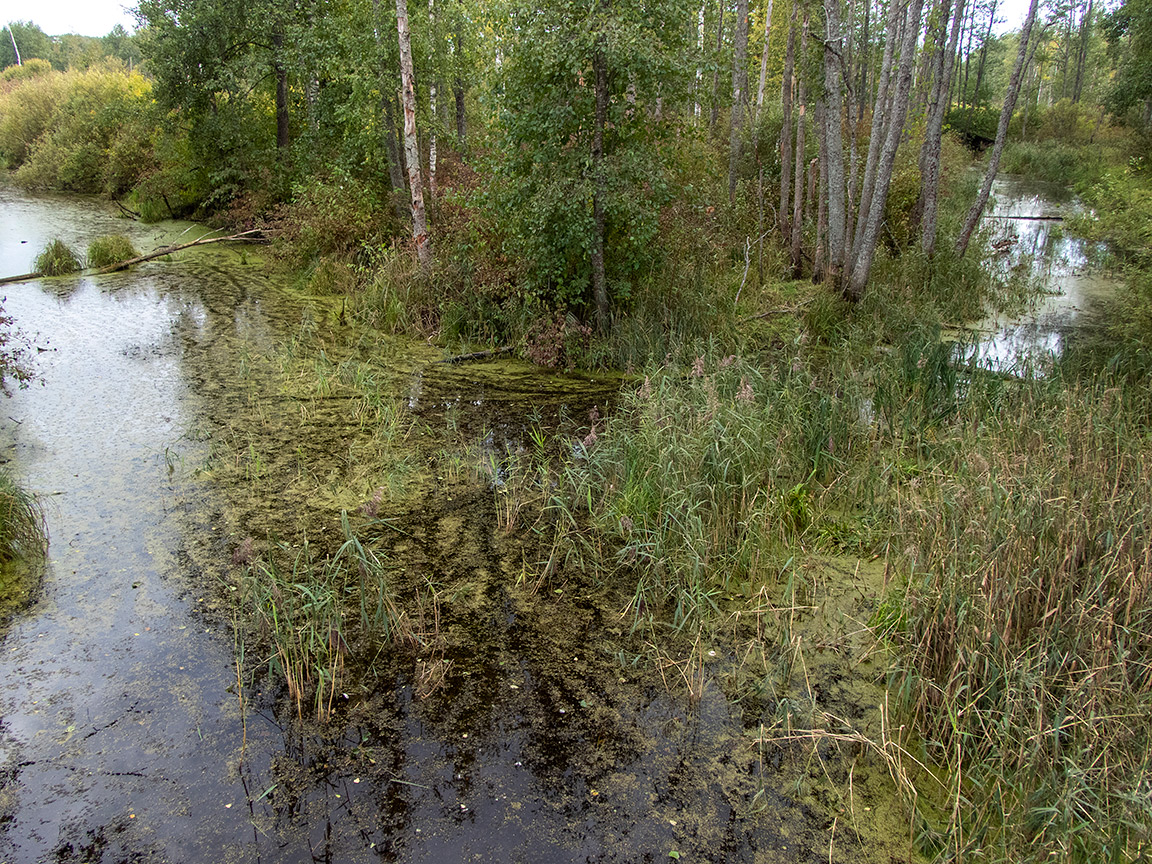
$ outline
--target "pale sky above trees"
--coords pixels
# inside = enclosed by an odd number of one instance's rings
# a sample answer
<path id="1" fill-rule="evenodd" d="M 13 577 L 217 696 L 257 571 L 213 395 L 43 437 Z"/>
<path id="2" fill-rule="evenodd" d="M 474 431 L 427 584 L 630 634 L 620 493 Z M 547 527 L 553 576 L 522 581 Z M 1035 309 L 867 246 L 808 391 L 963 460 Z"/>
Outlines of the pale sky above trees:
<path id="1" fill-rule="evenodd" d="M 0 0 L 0 24 L 21 20 L 33 22 L 49 35 L 58 35 L 70 33 L 96 37 L 107 35 L 117 23 L 131 32 L 135 29 L 135 20 L 131 12 L 137 4 L 132 0 L 38 0 L 34 4 L 23 0 Z"/>
<path id="2" fill-rule="evenodd" d="M 134 0 L 41 0 L 31 7 L 25 0 L 0 0 L 0 22 L 6 23 L 11 20 L 31 20 L 49 35 L 75 33 L 88 36 L 104 36 L 118 23 L 130 31 L 134 30 L 135 21 L 130 11 L 136 6 Z M 1004 22 L 996 29 L 1003 31 L 1019 28 L 1028 7 L 1028 0 L 1002 0 Z"/>

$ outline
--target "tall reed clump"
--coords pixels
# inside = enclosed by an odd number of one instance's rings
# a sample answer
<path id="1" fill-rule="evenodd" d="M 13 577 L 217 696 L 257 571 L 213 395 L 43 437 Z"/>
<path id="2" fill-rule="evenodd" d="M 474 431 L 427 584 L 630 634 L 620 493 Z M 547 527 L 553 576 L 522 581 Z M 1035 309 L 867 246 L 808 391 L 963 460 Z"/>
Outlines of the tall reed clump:
<path id="1" fill-rule="evenodd" d="M 43 251 L 36 258 L 34 264 L 36 271 L 48 276 L 59 276 L 79 272 L 82 268 L 82 263 L 70 247 L 59 238 L 55 238 L 47 244 Z"/>
<path id="2" fill-rule="evenodd" d="M 87 259 L 89 267 L 103 267 L 129 260 L 140 255 L 129 238 L 121 234 L 98 237 L 91 242 L 88 248 Z"/>
<path id="3" fill-rule="evenodd" d="M 1034 380 L 1000 388 L 994 401 L 974 391 L 950 431 L 959 445 L 934 467 L 932 481 L 904 488 L 894 511 L 894 529 L 910 567 L 901 622 L 892 622 L 888 632 L 904 657 L 895 679 L 931 757 L 952 769 L 956 804 L 941 824 L 925 827 L 925 844 L 958 861 L 978 854 L 986 861 L 1133 861 L 1148 853 L 1152 826 L 1152 725 L 1152 467 L 1147 421 L 1131 409 L 1131 394 L 1104 375 L 1085 383 Z"/>
<path id="4" fill-rule="evenodd" d="M 43 558 L 47 549 L 47 531 L 43 511 L 35 496 L 20 486 L 5 471 L 0 471 L 0 565 L 6 565 L 18 561 L 36 562 Z"/>
<path id="5" fill-rule="evenodd" d="M 764 369 L 736 358 L 699 357 L 689 370 L 662 368 L 624 398 L 611 422 L 579 442 L 551 507 L 561 526 L 591 551 L 610 550 L 600 572 L 634 580 L 633 620 L 656 619 L 681 629 L 714 613 L 722 595 L 756 595 L 798 550 L 821 549 L 858 555 L 887 554 L 898 586 L 874 616 L 874 632 L 894 649 L 892 687 L 924 760 L 951 774 L 951 802 L 921 800 L 918 822 L 923 851 L 953 860 L 1034 861 L 1132 861 L 1147 853 L 1152 828 L 1152 535 L 1152 412 L 1144 383 L 1106 371 L 1078 378 L 1058 367 L 1009 373 L 969 368 L 966 352 L 926 331 L 909 331 L 895 347 L 878 348 L 848 332 L 838 344 L 800 344 L 796 353 Z"/>
<path id="6" fill-rule="evenodd" d="M 756 590 L 758 581 L 778 573 L 779 552 L 814 529 L 823 488 L 852 449 L 870 434 L 858 424 L 862 406 L 850 380 L 841 395 L 830 393 L 820 382 L 820 376 L 800 359 L 768 373 L 733 356 L 718 358 L 701 355 L 685 377 L 670 367 L 653 371 L 640 388 L 625 396 L 608 428 L 591 432 L 578 447 L 584 458 L 568 467 L 565 486 L 552 507 L 575 506 L 591 511 L 597 531 L 617 545 L 617 563 L 633 572 L 638 580 L 632 608 L 637 617 L 667 616 L 678 629 L 709 613 L 721 592 Z"/>
<path id="7" fill-rule="evenodd" d="M 332 557 L 317 560 L 307 542 L 294 558 L 290 571 L 279 564 L 274 554 L 250 567 L 244 581 L 246 597 L 256 613 L 259 642 L 271 646 L 267 661 L 272 676 L 282 679 L 301 719 L 305 705 L 310 703 L 317 723 L 326 722 L 333 714 L 336 696 L 344 688 L 348 662 L 368 666 L 388 637 L 397 613 L 385 577 L 383 563 L 352 534 L 347 515 L 341 515 L 345 542 Z"/>

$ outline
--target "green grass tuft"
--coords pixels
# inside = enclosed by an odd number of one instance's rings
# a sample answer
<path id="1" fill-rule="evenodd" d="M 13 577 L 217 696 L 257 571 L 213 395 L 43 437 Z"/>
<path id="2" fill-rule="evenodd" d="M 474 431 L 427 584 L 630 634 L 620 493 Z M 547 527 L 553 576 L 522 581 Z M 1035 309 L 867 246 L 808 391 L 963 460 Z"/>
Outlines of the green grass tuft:
<path id="1" fill-rule="evenodd" d="M 35 267 L 36 271 L 48 276 L 59 276 L 79 272 L 82 268 L 82 263 L 73 251 L 61 239 L 57 238 L 49 242 L 45 248 L 35 259 Z"/>
<path id="2" fill-rule="evenodd" d="M 123 235 L 118 234 L 97 238 L 89 245 L 87 259 L 90 267 L 103 267 L 122 262 L 139 256 L 139 253 L 129 238 Z"/>

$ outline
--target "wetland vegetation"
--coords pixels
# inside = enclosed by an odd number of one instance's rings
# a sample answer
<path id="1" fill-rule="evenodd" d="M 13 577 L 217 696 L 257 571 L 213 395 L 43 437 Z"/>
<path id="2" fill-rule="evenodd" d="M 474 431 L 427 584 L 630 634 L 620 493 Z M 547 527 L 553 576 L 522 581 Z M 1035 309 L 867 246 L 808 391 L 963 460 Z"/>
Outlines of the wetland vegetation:
<path id="1" fill-rule="evenodd" d="M 31 194 L 84 191 L 117 199 L 120 218 L 67 216 L 34 269 L 50 274 L 104 266 L 208 229 L 170 221 L 191 215 L 229 233 L 259 227 L 270 246 L 194 249 L 124 274 L 36 280 L 11 289 L 44 334 L 53 407 L 75 399 L 58 345 L 113 369 L 138 396 L 142 449 L 103 453 L 104 481 L 47 458 L 137 433 L 95 422 L 89 438 L 66 446 L 68 424 L 5 427 L 21 484 L 0 483 L 0 553 L 9 605 L 28 606 L 34 580 L 7 577 L 9 560 L 44 557 L 45 491 L 63 496 L 59 521 L 73 527 L 121 505 L 148 530 L 115 535 L 126 560 L 104 559 L 72 528 L 69 550 L 49 551 L 45 600 L 10 627 L 0 744 L 0 859 L 110 860 L 197 847 L 219 860 L 433 860 L 479 854 L 503 860 L 1137 861 L 1148 854 L 1152 821 L 1152 408 L 1148 55 L 1152 20 L 1147 2 L 1034 4 L 1020 30 L 998 31 L 995 4 L 938 2 L 657 4 L 384 6 L 354 1 L 315 17 L 292 5 L 142 1 L 138 35 L 115 34 L 66 62 L 61 42 L 0 76 L 0 154 L 11 171 L 4 204 L 36 224 L 95 204 Z M 171 709 L 176 738 L 145 723 L 154 765 L 174 749 L 162 805 L 150 808 L 100 740 L 140 703 L 82 723 L 70 702 L 37 750 L 38 694 L 66 669 L 37 639 L 81 664 L 124 649 L 123 674 Z M 188 641 L 125 649 L 69 623 L 90 614 L 140 638 L 139 608 Z M 76 764 L 110 784 L 77 792 L 76 812 L 52 812 L 53 773 Z M 4 319 L 0 355 L 6 381 L 29 381 L 28 355 Z M 141 603 L 80 612 L 88 595 L 120 596 L 128 567 Z M 991 183 L 996 163 L 1057 192 Z M 141 817 L 106 810 L 117 789 L 131 789 Z M 28 253 L 9 242 L 5 270 L 24 272 Z M 84 314 L 114 351 L 78 338 Z M 973 229 L 989 187 L 999 202 Z M 106 481 L 122 498 L 86 501 Z M 13 397 L 34 418 L 38 393 Z M 38 46 L 32 24 L 7 33 Z"/>

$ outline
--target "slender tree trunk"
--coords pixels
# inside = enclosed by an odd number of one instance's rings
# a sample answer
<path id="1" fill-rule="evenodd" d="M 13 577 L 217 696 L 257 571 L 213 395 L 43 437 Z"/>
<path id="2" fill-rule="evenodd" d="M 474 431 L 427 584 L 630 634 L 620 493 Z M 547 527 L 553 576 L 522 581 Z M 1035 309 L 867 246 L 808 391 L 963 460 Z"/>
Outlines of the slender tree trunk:
<path id="1" fill-rule="evenodd" d="M 824 79 L 825 107 L 821 114 L 822 187 L 827 191 L 821 197 L 821 204 L 827 203 L 827 244 L 828 260 L 827 277 L 838 287 L 844 256 L 845 217 L 844 182 L 844 158 L 841 122 L 842 84 L 845 41 L 841 32 L 839 0 L 825 0 Z"/>
<path id="2" fill-rule="evenodd" d="M 1081 21 L 1080 28 L 1079 50 L 1077 58 L 1076 75 L 1072 102 L 1077 103 L 1081 100 L 1084 76 L 1084 72 L 1087 56 L 1093 11 L 1093 0 L 1089 0 L 1088 7 Z"/>
<path id="3" fill-rule="evenodd" d="M 282 30 L 278 25 L 272 35 L 272 42 L 274 49 L 273 67 L 276 83 L 275 108 L 276 118 L 276 142 L 278 151 L 282 153 L 286 151 L 290 144 L 290 134 L 288 104 L 288 89 L 287 74 L 283 62 L 282 54 L 284 41 Z"/>
<path id="4" fill-rule="evenodd" d="M 853 41 L 851 35 L 854 31 L 854 5 L 849 3 L 849 21 L 847 29 L 849 36 L 845 41 L 846 47 L 846 60 L 844 68 L 847 118 L 849 138 L 849 156 L 847 186 L 844 210 L 845 215 L 843 237 L 840 242 L 838 282 L 842 282 L 843 266 L 847 258 L 848 249 L 854 230 L 853 216 L 858 177 L 858 146 L 860 119 L 860 96 L 849 83 L 857 80 L 854 63 L 860 61 L 854 58 Z"/>
<path id="5" fill-rule="evenodd" d="M 423 194 L 423 184 L 416 123 L 416 102 L 408 17 L 406 0 L 396 0 L 397 10 L 397 23 L 402 83 L 402 104 L 404 115 L 404 130 L 405 152 L 410 190 L 414 240 L 416 244 L 417 257 L 423 271 L 427 274 L 431 265 L 431 245 L 428 234 Z"/>
<path id="6" fill-rule="evenodd" d="M 797 99 L 797 121 L 794 175 L 794 193 L 791 233 L 791 258 L 793 278 L 800 278 L 802 274 L 802 238 L 804 191 L 805 141 L 806 85 L 805 77 L 801 74 L 798 78 Z M 809 14 L 805 9 L 801 38 L 800 57 L 807 57 L 809 26 Z"/>
<path id="7" fill-rule="evenodd" d="M 593 58 L 595 112 L 591 155 L 594 181 L 593 206 L 594 230 L 593 246 L 591 257 L 593 298 L 596 310 L 597 326 L 601 333 L 607 332 L 609 319 L 609 301 L 606 282 L 605 261 L 605 246 L 606 218 L 604 210 L 604 198 L 606 194 L 606 185 L 604 159 L 604 133 L 607 122 L 608 102 L 608 87 L 607 62 L 604 52 L 604 35 L 602 31 L 597 40 Z M 609 0 L 601 0 L 599 5 L 606 15 L 608 9 Z M 602 28 L 606 26 L 606 22 L 601 24 Z"/>
<path id="8" fill-rule="evenodd" d="M 756 103 L 754 123 L 758 124 L 765 94 L 770 38 L 771 23 L 773 7 L 773 0 L 768 0 L 765 23 L 764 38 Z"/>
<path id="9" fill-rule="evenodd" d="M 434 0 L 428 0 L 430 49 L 429 58 L 432 71 L 429 77 L 429 99 L 429 191 L 432 205 L 435 211 L 437 192 L 437 131 L 438 120 L 437 111 L 437 87 L 435 73 L 435 19 Z"/>
<path id="10" fill-rule="evenodd" d="M 887 122 L 888 93 L 892 76 L 892 67 L 896 54 L 901 26 L 901 17 L 906 7 L 896 0 L 892 0 L 889 5 L 886 23 L 886 37 L 882 63 L 879 75 L 877 97 L 873 109 L 868 151 L 865 158 L 864 175 L 862 184 L 854 237 L 850 249 L 846 251 L 845 270 L 851 270 L 857 257 L 856 250 L 861 244 L 876 185 L 876 173 Z"/>
<path id="11" fill-rule="evenodd" d="M 715 133 L 715 129 L 718 121 L 719 105 L 719 93 L 720 59 L 723 43 L 723 36 L 724 28 L 723 23 L 724 7 L 727 0 L 718 0 L 718 16 L 717 39 L 715 54 L 715 62 L 712 86 L 712 97 L 709 129 L 711 133 Z"/>
<path id="12" fill-rule="evenodd" d="M 974 91 L 969 116 L 973 119 L 976 108 L 980 105 L 980 92 L 983 81 L 987 52 L 991 37 L 998 4 L 996 0 L 992 1 L 987 30 L 981 48 Z M 971 118 L 969 124 L 971 128 Z"/>
<path id="13" fill-rule="evenodd" d="M 915 57 L 915 49 L 920 30 L 922 8 L 924 0 L 911 0 L 905 17 L 903 45 L 900 51 L 900 62 L 895 88 L 889 87 L 892 91 L 892 106 L 887 119 L 888 125 L 876 171 L 875 188 L 872 193 L 866 219 L 862 208 L 858 231 L 853 253 L 853 262 L 848 287 L 848 295 L 854 299 L 861 298 L 868 281 L 890 186 L 895 159 L 907 112 Z"/>
<path id="14" fill-rule="evenodd" d="M 816 124 L 818 143 L 818 187 L 816 192 L 817 214 L 816 248 L 814 258 L 813 281 L 822 282 L 826 277 L 827 265 L 826 258 L 828 247 L 828 167 L 829 159 L 827 137 L 828 125 L 828 113 L 822 99 L 816 103 Z"/>
<path id="15" fill-rule="evenodd" d="M 948 17 L 947 6 L 944 7 L 939 38 L 941 49 L 934 73 L 933 88 L 929 106 L 925 136 L 920 155 L 920 166 L 922 181 L 920 198 L 916 208 L 921 230 L 921 246 L 926 255 L 933 255 L 937 231 L 938 199 L 943 125 L 947 110 L 946 100 L 950 90 L 955 51 L 965 4 L 965 0 L 958 0 L 952 16 L 951 29 L 945 50 L 944 35 Z"/>
<path id="16" fill-rule="evenodd" d="M 783 241 L 788 241 L 790 237 L 788 213 L 789 209 L 791 179 L 790 174 L 792 155 L 793 98 L 797 4 L 793 3 L 781 88 L 781 95 L 783 119 L 780 138 L 781 168 L 780 198 L 777 216 L 778 227 Z"/>
<path id="17" fill-rule="evenodd" d="M 701 117 L 701 97 L 703 74 L 706 0 L 701 5 L 698 16 L 697 62 L 694 89 L 694 108 L 693 121 L 694 125 L 698 125 Z"/>
<path id="18" fill-rule="evenodd" d="M 730 144 L 728 184 L 730 204 L 734 204 L 742 141 L 741 135 L 747 97 L 747 84 L 748 0 L 738 0 L 733 67 L 733 97 L 730 121 Z"/>
<path id="19" fill-rule="evenodd" d="M 973 233 L 989 197 L 992 184 L 998 172 L 998 166 L 1006 141 L 1008 128 L 1015 106 L 1020 88 L 1023 68 L 1028 54 L 1029 42 L 1037 11 L 1038 0 L 1031 0 L 1027 16 L 1020 33 L 1020 42 L 1017 56 L 1002 109 L 995 142 L 978 196 L 969 210 L 955 248 L 958 257 L 962 257 L 965 253 Z"/>

